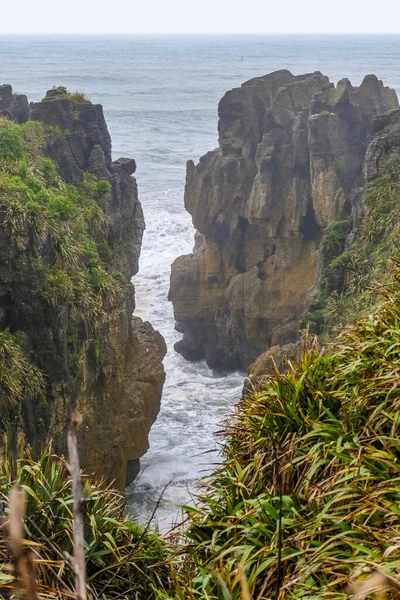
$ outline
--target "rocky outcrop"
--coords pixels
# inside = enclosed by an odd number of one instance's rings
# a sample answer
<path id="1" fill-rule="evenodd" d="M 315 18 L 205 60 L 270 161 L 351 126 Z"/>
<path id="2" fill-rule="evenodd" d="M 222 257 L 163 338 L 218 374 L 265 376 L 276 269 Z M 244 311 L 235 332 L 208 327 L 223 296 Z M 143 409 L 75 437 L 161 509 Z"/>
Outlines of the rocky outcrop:
<path id="1" fill-rule="evenodd" d="M 32 235 L 20 240 L 10 235 L 3 222 L 3 214 L 0 209 L 1 232 L 0 239 L 0 326 L 13 332 L 23 331 L 26 335 L 30 356 L 46 376 L 47 386 L 44 398 L 23 402 L 21 413 L 15 416 L 12 427 L 23 431 L 27 441 L 36 453 L 51 437 L 57 453 L 65 450 L 67 428 L 72 409 L 80 415 L 79 444 L 82 464 L 88 471 L 115 483 L 120 489 L 137 473 L 138 459 L 148 450 L 148 433 L 159 411 L 162 387 L 165 378 L 162 362 L 166 349 L 163 337 L 148 324 L 132 316 L 135 306 L 134 289 L 131 283 L 125 284 L 123 297 L 95 322 L 83 316 L 73 325 L 68 304 L 51 302 L 43 287 L 43 277 L 35 271 L 34 262 L 38 258 L 46 265 L 53 250 L 49 243 L 42 242 L 38 251 Z M 133 159 L 122 158 L 113 162 L 111 156 L 111 142 L 101 106 L 69 95 L 64 88 L 49 91 L 43 101 L 31 104 L 28 115 L 30 120 L 39 121 L 50 127 L 51 134 L 46 140 L 45 155 L 54 161 L 65 182 L 79 185 L 86 178 L 109 182 L 101 199 L 102 227 L 96 238 L 97 247 L 106 249 L 110 270 L 128 281 L 137 273 L 144 221 L 135 180 L 131 176 L 136 167 Z M 13 97 L 10 86 L 1 86 L 0 91 L 0 108 L 5 116 L 20 122 L 26 121 L 26 115 L 16 109 L 22 105 L 21 97 Z"/>
<path id="2" fill-rule="evenodd" d="M 21 123 L 25 122 L 29 120 L 29 104 L 27 96 L 19 94 L 13 94 L 11 85 L 0 85 L 0 116 L 6 117 Z"/>
<path id="3" fill-rule="evenodd" d="M 174 348 L 190 360 L 205 358 L 210 366 L 216 368 L 245 368 L 267 349 L 296 341 L 300 323 L 309 294 L 317 279 L 317 259 L 320 240 L 327 225 L 334 220 L 340 220 L 351 213 L 355 190 L 363 185 L 363 165 L 368 137 L 374 116 L 398 108 L 397 95 L 374 76 L 367 76 L 360 87 L 353 87 L 346 78 L 335 86 L 320 72 L 295 77 L 289 71 L 279 71 L 250 81 L 224 95 L 219 105 L 219 148 L 203 156 L 197 166 L 188 161 L 185 195 L 185 205 L 197 230 L 193 254 L 177 258 L 172 267 L 170 295 L 178 328 L 184 335 Z"/>
<path id="4" fill-rule="evenodd" d="M 301 343 L 291 343 L 280 346 L 274 346 L 270 348 L 256 359 L 249 367 L 247 376 L 244 383 L 242 396 L 245 397 L 249 394 L 262 389 L 263 383 L 267 380 L 268 376 L 273 375 L 277 371 L 281 373 L 286 371 L 289 365 L 297 363 L 301 355 Z"/>
<path id="5" fill-rule="evenodd" d="M 372 121 L 372 132 L 367 149 L 365 163 L 365 177 L 368 184 L 378 177 L 384 174 L 389 170 L 394 168 L 398 169 L 400 164 L 400 109 L 386 114 L 381 115 Z M 360 217 L 356 213 L 354 226 L 357 227 L 357 225 Z"/>

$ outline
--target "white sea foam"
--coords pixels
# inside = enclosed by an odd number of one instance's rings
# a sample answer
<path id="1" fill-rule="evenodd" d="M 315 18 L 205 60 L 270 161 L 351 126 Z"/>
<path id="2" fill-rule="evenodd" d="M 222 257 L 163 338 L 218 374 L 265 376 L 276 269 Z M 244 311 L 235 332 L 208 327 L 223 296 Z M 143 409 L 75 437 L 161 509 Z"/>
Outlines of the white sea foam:
<path id="1" fill-rule="evenodd" d="M 151 219 L 145 234 L 140 263 L 140 273 L 134 279 L 138 309 L 135 314 L 151 322 L 163 335 L 169 349 L 164 363 L 167 375 L 164 388 L 161 411 L 150 435 L 150 450 L 142 460 L 142 473 L 133 487 L 130 503 L 133 513 L 144 522 L 150 515 L 164 487 L 168 485 L 156 514 L 156 520 L 161 530 L 169 529 L 173 521 L 179 518 L 178 504 L 188 504 L 200 478 L 209 471 L 218 459 L 218 446 L 215 432 L 231 410 L 240 393 L 243 382 L 243 373 L 237 373 L 221 376 L 214 375 L 204 362 L 190 364 L 173 351 L 173 346 L 180 336 L 174 329 L 173 310 L 167 299 L 171 263 L 177 255 L 192 252 L 194 231 L 188 214 L 171 209 L 182 200 L 183 189 L 177 187 L 143 199 L 143 203 L 147 205 L 151 203 L 158 219 Z"/>
<path id="2" fill-rule="evenodd" d="M 167 299 L 171 263 L 178 255 L 192 251 L 193 231 L 190 218 L 183 208 L 183 191 L 186 159 L 197 159 L 217 144 L 217 105 L 224 92 L 248 79 L 285 67 L 296 74 L 319 70 L 335 81 L 347 76 L 357 86 L 366 73 L 376 73 L 388 85 L 400 91 L 400 36 L 245 36 L 138 36 L 31 36 L 0 37 L 1 82 L 12 84 L 15 91 L 28 94 L 30 100 L 37 101 L 54 85 L 66 85 L 70 90 L 82 90 L 95 102 L 102 102 L 112 139 L 115 158 L 122 155 L 135 157 L 138 165 L 137 178 L 147 226 L 143 244 L 139 275 L 135 277 L 137 314 L 150 321 L 162 332 L 169 346 L 165 361 L 167 376 L 160 415 L 151 432 L 151 449 L 141 462 L 145 468 L 140 478 L 131 504 L 142 520 L 148 515 L 164 485 L 173 480 L 164 497 L 171 502 L 186 502 L 202 474 L 210 470 L 218 454 L 205 452 L 218 446 L 214 431 L 232 408 L 239 394 L 243 378 L 238 372 L 225 377 L 214 377 L 204 363 L 190 364 L 173 352 L 173 344 L 180 336 L 174 330 L 172 308 Z M 156 515 L 162 528 L 167 528 L 176 513 L 175 509 L 164 503 Z"/>

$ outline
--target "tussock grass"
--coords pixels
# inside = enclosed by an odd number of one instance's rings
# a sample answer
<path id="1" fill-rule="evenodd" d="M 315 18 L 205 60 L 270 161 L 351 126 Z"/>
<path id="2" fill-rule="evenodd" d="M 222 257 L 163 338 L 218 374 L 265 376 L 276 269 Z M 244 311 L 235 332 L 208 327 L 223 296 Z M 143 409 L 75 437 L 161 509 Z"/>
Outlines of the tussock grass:
<path id="1" fill-rule="evenodd" d="M 44 377 L 40 370 L 33 364 L 29 361 L 25 347 L 26 343 L 25 337 L 21 332 L 13 336 L 7 329 L 0 333 L 0 405 L 4 415 L 4 411 L 8 411 L 16 406 L 21 398 L 24 397 L 29 400 L 33 399 L 44 391 Z"/>
<path id="2" fill-rule="evenodd" d="M 380 307 L 376 313 L 345 330 L 330 350 L 324 353 L 314 344 L 304 352 L 299 365 L 290 367 L 288 374 L 277 373 L 267 377 L 263 390 L 246 398 L 225 432 L 224 461 L 222 467 L 210 477 L 196 507 L 187 507 L 189 519 L 176 584 L 179 598 L 238 599 L 243 597 L 240 569 L 244 571 L 252 598 L 297 598 L 338 600 L 346 597 L 346 587 L 351 573 L 357 568 L 367 571 L 378 566 L 383 573 L 397 574 L 400 562 L 400 475 L 400 263 L 394 262 L 392 284 L 378 290 Z"/>
<path id="3" fill-rule="evenodd" d="M 167 571 L 163 563 L 166 557 L 166 546 L 156 534 L 147 533 L 123 515 L 124 505 L 120 494 L 100 483 L 95 485 L 87 478 L 83 478 L 83 495 L 84 542 L 89 598 L 150 599 L 154 597 L 154 589 L 166 585 Z M 40 597 L 46 600 L 53 598 L 75 598 L 74 575 L 71 558 L 73 547 L 72 520 L 73 510 L 73 500 L 68 466 L 64 459 L 53 456 L 50 446 L 36 463 L 29 455 L 15 462 L 9 459 L 6 446 L 4 458 L 0 465 L 0 499 L 8 512 L 8 496 L 14 482 L 26 493 L 25 545 L 33 551 L 37 564 L 37 583 Z M 0 538 L 0 597 L 8 598 L 15 584 L 7 550 L 6 540 Z"/>
<path id="4" fill-rule="evenodd" d="M 70 92 L 67 88 L 63 87 L 58 87 L 60 88 L 56 88 L 60 91 L 60 98 L 65 99 L 71 100 L 72 102 L 81 103 L 89 103 L 90 99 L 82 92 L 78 91 Z"/>

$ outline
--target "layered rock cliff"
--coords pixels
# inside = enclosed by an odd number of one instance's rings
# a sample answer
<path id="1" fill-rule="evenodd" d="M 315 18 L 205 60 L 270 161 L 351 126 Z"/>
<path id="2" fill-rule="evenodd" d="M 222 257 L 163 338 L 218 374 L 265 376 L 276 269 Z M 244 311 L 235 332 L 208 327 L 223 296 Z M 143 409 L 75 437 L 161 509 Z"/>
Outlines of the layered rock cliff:
<path id="1" fill-rule="evenodd" d="M 191 360 L 203 358 L 214 368 L 245 368 L 267 349 L 297 341 L 300 323 L 318 281 L 318 251 L 321 239 L 329 224 L 351 214 L 357 191 L 364 183 L 363 168 L 368 139 L 375 115 L 389 113 L 399 107 L 396 94 L 373 75 L 367 76 L 359 87 L 353 87 L 346 78 L 335 86 L 320 72 L 295 77 L 289 71 L 280 71 L 249 81 L 225 95 L 219 105 L 219 148 L 203 156 L 197 166 L 188 161 L 185 195 L 185 205 L 197 230 L 193 254 L 178 258 L 172 266 L 170 294 L 179 331 L 183 332 L 183 339 L 176 344 L 176 350 Z"/>
<path id="2" fill-rule="evenodd" d="M 22 350 L 28 365 L 32 363 L 42 376 L 41 390 L 28 394 L 29 387 L 19 374 L 19 393 L 6 405 L 8 383 L 1 372 L 1 386 L 4 392 L 1 428 L 11 434 L 21 430 L 35 453 L 52 437 L 56 452 L 64 452 L 69 417 L 73 409 L 80 415 L 79 443 L 82 466 L 122 488 L 137 472 L 139 458 L 148 450 L 148 432 L 158 413 L 164 376 L 162 361 L 166 351 L 164 340 L 149 324 L 132 315 L 135 307 L 134 292 L 130 279 L 137 272 L 144 221 L 134 177 L 135 161 L 128 159 L 112 160 L 110 139 L 101 105 L 95 105 L 78 94 L 69 94 L 63 87 L 49 91 L 43 101 L 29 105 L 25 96 L 13 96 L 10 86 L 0 86 L 0 332 L 6 332 L 16 347 L 23 333 Z M 26 123 L 17 127 L 10 122 Z"/>

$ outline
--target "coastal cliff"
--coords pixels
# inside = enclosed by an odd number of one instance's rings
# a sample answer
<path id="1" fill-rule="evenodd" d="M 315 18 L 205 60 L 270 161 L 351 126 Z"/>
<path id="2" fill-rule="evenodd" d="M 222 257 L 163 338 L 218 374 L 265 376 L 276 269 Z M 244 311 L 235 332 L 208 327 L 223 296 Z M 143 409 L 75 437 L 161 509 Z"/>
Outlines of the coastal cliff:
<path id="1" fill-rule="evenodd" d="M 293 343 L 297 340 L 300 324 L 319 285 L 320 275 L 319 246 L 329 225 L 350 216 L 364 184 L 364 161 L 375 115 L 388 114 L 399 107 L 395 91 L 385 87 L 374 75 L 367 76 L 359 87 L 353 87 L 346 78 L 335 86 L 320 72 L 296 77 L 287 71 L 279 71 L 247 82 L 242 87 L 227 92 L 219 104 L 219 148 L 203 156 L 197 166 L 188 161 L 185 194 L 185 205 L 197 230 L 193 254 L 177 258 L 172 267 L 170 295 L 178 328 L 184 335 L 174 348 L 189 360 L 205 359 L 212 368 L 246 368 L 260 355 L 271 347 Z"/>
<path id="2" fill-rule="evenodd" d="M 3 412 L 0 427 L 16 439 L 19 430 L 36 454 L 51 437 L 56 452 L 64 452 L 69 418 L 73 409 L 80 415 L 79 442 L 82 465 L 89 472 L 113 481 L 121 489 L 138 472 L 138 459 L 148 450 L 148 432 L 158 413 L 165 375 L 162 364 L 166 349 L 163 338 L 151 325 L 132 315 L 135 307 L 134 289 L 129 279 L 137 273 L 142 236 L 145 224 L 133 173 L 136 167 L 134 159 L 112 160 L 110 138 L 101 105 L 94 105 L 81 94 L 70 94 L 63 88 L 51 89 L 41 102 L 29 104 L 26 96 L 14 96 L 10 86 L 0 86 L 0 328 L 2 359 L 10 364 L 10 347 L 18 358 L 19 371 L 15 367 L 14 388 L 1 374 Z"/>

